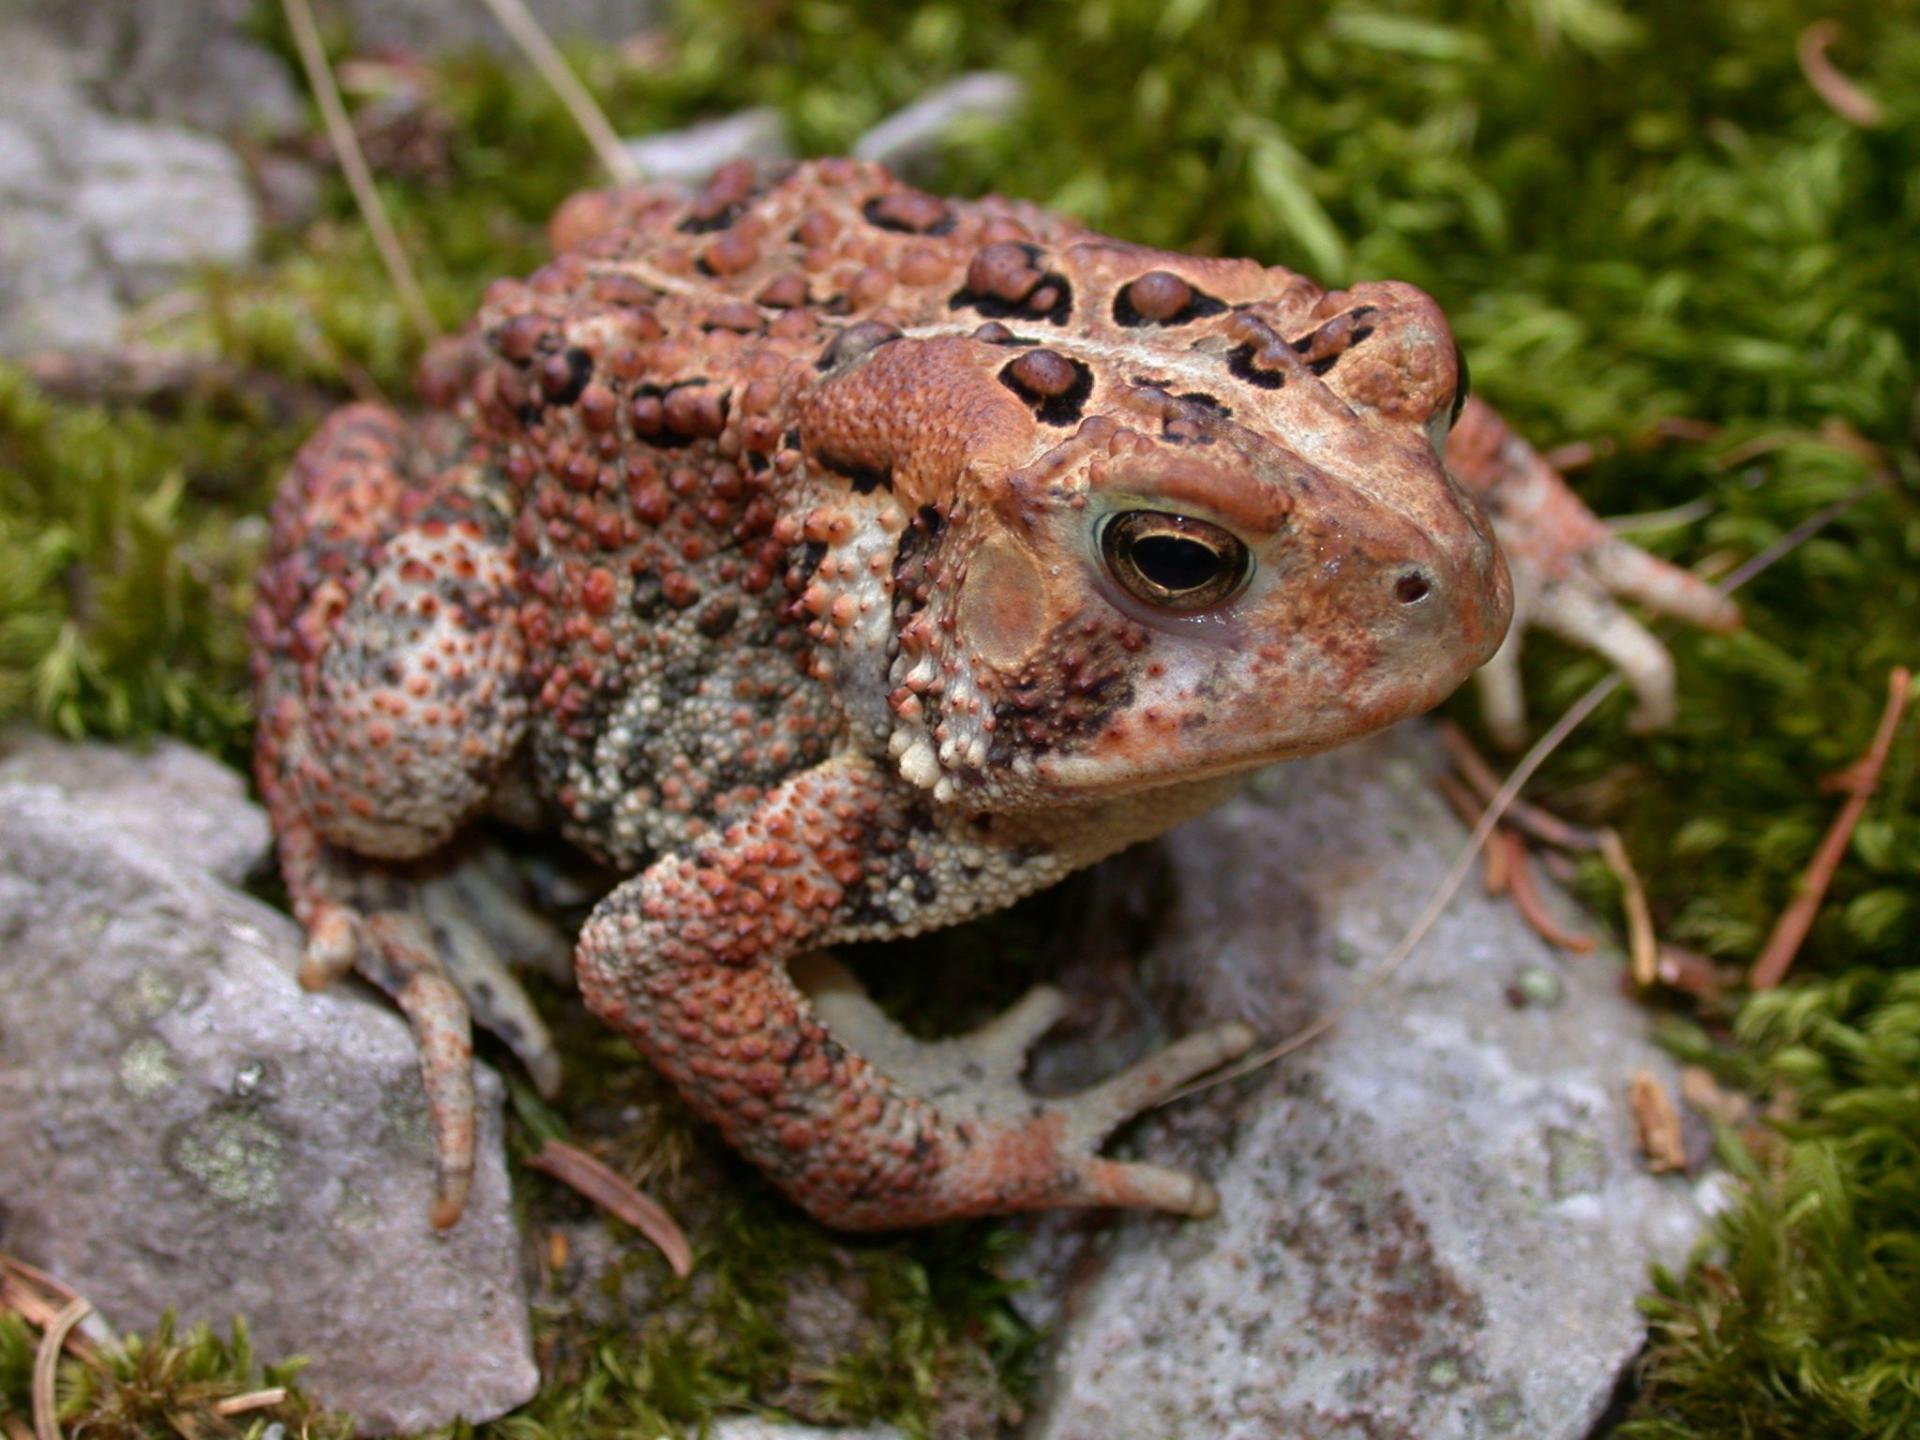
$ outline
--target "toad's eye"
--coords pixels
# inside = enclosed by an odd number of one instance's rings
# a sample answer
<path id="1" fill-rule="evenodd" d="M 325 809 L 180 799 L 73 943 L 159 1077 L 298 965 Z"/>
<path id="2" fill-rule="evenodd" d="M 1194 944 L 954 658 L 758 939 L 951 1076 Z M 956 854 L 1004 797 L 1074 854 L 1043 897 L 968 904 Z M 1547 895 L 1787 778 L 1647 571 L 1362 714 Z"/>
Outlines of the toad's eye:
<path id="1" fill-rule="evenodd" d="M 1159 511 L 1133 510 L 1114 515 L 1101 529 L 1102 557 L 1115 580 L 1135 598 L 1162 609 L 1181 612 L 1196 611 L 1219 603 L 1240 590 L 1250 571 L 1250 555 L 1244 543 L 1221 527 L 1189 517 Z"/>

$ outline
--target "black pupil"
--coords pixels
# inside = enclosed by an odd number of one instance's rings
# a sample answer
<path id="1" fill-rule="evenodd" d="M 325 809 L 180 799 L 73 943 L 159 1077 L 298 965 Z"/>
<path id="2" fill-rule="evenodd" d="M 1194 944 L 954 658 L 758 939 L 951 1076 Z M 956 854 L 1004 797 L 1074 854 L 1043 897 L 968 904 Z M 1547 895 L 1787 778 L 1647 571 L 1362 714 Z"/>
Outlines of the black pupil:
<path id="1" fill-rule="evenodd" d="M 1170 592 L 1182 592 L 1198 588 L 1215 578 L 1221 565 L 1221 558 L 1215 550 L 1194 540 L 1171 534 L 1153 534 L 1136 539 L 1131 557 L 1140 573 L 1155 584 Z"/>

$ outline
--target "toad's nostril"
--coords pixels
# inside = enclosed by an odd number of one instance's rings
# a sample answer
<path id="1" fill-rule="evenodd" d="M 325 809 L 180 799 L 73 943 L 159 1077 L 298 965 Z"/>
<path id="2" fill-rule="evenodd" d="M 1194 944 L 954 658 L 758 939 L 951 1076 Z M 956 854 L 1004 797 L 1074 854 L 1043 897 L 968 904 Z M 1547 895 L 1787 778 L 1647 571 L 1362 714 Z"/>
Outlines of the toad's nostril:
<path id="1" fill-rule="evenodd" d="M 1401 576 L 1396 582 L 1394 588 L 1395 597 L 1400 603 L 1411 605 L 1423 600 L 1429 594 L 1431 586 L 1426 576 L 1418 572 L 1410 572 Z"/>

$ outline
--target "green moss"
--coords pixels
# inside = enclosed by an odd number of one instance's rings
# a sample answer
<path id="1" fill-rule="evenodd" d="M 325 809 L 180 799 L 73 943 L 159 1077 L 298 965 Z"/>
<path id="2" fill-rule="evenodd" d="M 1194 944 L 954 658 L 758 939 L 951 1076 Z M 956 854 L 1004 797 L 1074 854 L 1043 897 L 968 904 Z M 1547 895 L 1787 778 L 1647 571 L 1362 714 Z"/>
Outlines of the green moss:
<path id="1" fill-rule="evenodd" d="M 255 1360 L 245 1323 L 237 1320 L 225 1341 L 203 1325 L 177 1337 L 170 1315 L 149 1335 L 130 1337 L 114 1346 L 102 1347 L 94 1359 L 62 1358 L 57 1375 L 56 1410 L 64 1432 L 97 1440 L 170 1440 L 183 1436 L 220 1440 L 264 1440 L 271 1435 L 296 1435 L 305 1440 L 349 1440 L 351 1423 L 310 1406 L 295 1390 L 278 1402 L 226 1417 L 216 1408 L 221 1401 L 275 1387 L 291 1386 L 300 1364 L 261 1367 Z M 31 1425 L 30 1376 L 39 1337 L 18 1315 L 0 1312 L 0 1421 L 16 1420 L 23 1428 Z"/>
<path id="2" fill-rule="evenodd" d="M 1738 1023 L 1748 1077 L 1772 1091 L 1786 1145 L 1765 1165 L 1730 1136 L 1723 1136 L 1723 1152 L 1746 1189 L 1722 1227 L 1723 1252 L 1696 1260 L 1684 1276 L 1661 1275 L 1646 1308 L 1654 1327 L 1641 1415 L 1621 1432 L 1638 1440 L 1733 1435 L 1778 1440 L 1809 1436 L 1905 1437 L 1920 1431 L 1920 1309 L 1920 1233 L 1920 971 L 1857 972 L 1758 997 L 1746 1006 Z"/>
<path id="3" fill-rule="evenodd" d="M 197 407 L 175 417 L 49 403 L 16 371 L 0 366 L 0 721 L 26 713 L 69 735 L 138 736 L 160 728 L 232 754 L 247 714 L 241 694 L 246 656 L 240 620 L 262 530 L 253 516 L 264 503 L 266 477 L 285 464 L 289 438 L 260 418 L 222 417 Z"/>
<path id="4" fill-rule="evenodd" d="M 957 134 L 930 185 L 1025 195 L 1137 240 L 1298 265 L 1332 282 L 1389 274 L 1430 288 L 1454 316 L 1480 387 L 1542 444 L 1586 439 L 1605 452 L 1578 485 L 1604 514 L 1710 499 L 1711 518 L 1639 537 L 1684 561 L 1748 557 L 1869 472 L 1856 447 L 1821 430 L 1842 423 L 1884 455 L 1887 488 L 1750 588 L 1741 635 L 1675 637 L 1684 701 L 1677 726 L 1650 740 L 1628 736 L 1616 701 L 1554 761 L 1538 788 L 1549 804 L 1623 829 L 1667 936 L 1737 964 L 1751 960 L 1836 806 L 1815 782 L 1858 754 L 1920 626 L 1920 467 L 1912 436 L 1920 312 L 1920 37 L 1903 8 L 1866 0 L 1705 0 L 1660 7 L 1595 0 L 1341 0 L 1287 7 L 1232 0 L 1100 0 L 1040 7 L 1000 0 L 681 0 L 652 61 L 573 52 L 620 128 L 634 134 L 745 104 L 779 104 L 808 151 L 836 150 L 925 87 L 982 65 L 1014 70 L 1031 95 L 1019 121 Z M 1910 988 L 1920 935 L 1920 749 L 1910 720 L 1785 993 L 1699 1018 L 1730 1036 L 1710 1057 L 1756 1087 L 1791 1087 L 1799 1107 L 1777 1169 L 1747 1165 L 1747 1197 L 1722 1228 L 1723 1257 L 1663 1282 L 1638 1434 L 1898 1434 L 1920 1377 L 1913 1289 L 1912 1101 L 1920 1087 Z M 34 713 L 69 733 L 176 732 L 236 755 L 245 745 L 242 615 L 266 495 L 303 423 L 242 387 L 158 412 L 54 403 L 0 370 L 0 717 Z M 1004 1306 L 992 1226 L 847 1246 L 808 1225 L 732 1162 L 718 1160 L 659 1096 L 659 1125 L 621 1128 L 618 1095 L 589 1086 L 541 1124 L 602 1138 L 632 1174 L 706 1176 L 739 1197 L 700 1235 L 705 1287 L 672 1293 L 673 1327 L 547 1325 L 558 1383 L 502 1434 L 616 1434 L 742 1405 L 790 1403 L 824 1417 L 892 1416 L 922 1427 L 977 1365 L 1011 1365 L 1029 1341 Z M 381 181 L 438 316 L 455 325 L 492 275 L 533 265 L 551 206 L 594 173 L 573 123 L 538 83 L 476 55 L 435 71 L 424 131 L 441 139 Z M 195 344 L 294 387 L 306 406 L 357 393 L 404 399 L 417 349 L 341 187 L 328 184 L 319 215 L 251 272 L 207 277 L 149 339 Z M 826 1267 L 890 1321 L 798 1382 L 778 1332 L 792 1277 Z M 1805 24 L 1830 17 L 1844 27 L 1834 60 L 1886 107 L 1886 124 L 1863 130 L 1834 115 L 1798 73 L 1793 46 Z M 1600 675 L 1599 662 L 1544 640 L 1529 643 L 1529 699 L 1544 717 Z M 950 990 L 929 1007 L 919 963 L 891 988 L 898 1011 L 953 1010 Z M 1653 444 L 1655 426 L 1678 417 L 1719 427 L 1712 442 Z M 1018 966 L 968 972 L 982 1005 L 1018 990 Z M 997 956 L 1019 948 L 998 932 L 946 942 Z M 1610 905 L 1612 880 L 1593 873 L 1587 891 Z"/>

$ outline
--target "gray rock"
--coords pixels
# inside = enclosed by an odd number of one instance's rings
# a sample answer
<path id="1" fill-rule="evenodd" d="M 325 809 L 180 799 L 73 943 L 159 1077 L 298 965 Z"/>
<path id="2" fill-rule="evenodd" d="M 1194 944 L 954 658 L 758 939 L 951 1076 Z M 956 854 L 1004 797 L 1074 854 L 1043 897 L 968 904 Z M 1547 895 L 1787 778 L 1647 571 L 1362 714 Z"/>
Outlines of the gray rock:
<path id="1" fill-rule="evenodd" d="M 702 181 L 723 163 L 742 158 L 771 163 L 792 158 L 792 146 L 779 111 L 771 107 L 755 107 L 732 115 L 674 130 L 623 141 L 623 149 L 647 179 L 692 184 Z"/>
<path id="2" fill-rule="evenodd" d="M 26 0 L 21 8 L 61 45 L 91 97 L 115 113 L 160 119 L 219 134 L 276 133 L 295 128 L 303 120 L 304 102 L 295 77 L 280 59 L 247 32 L 254 0 Z"/>
<path id="3" fill-rule="evenodd" d="M 881 121 L 854 144 L 851 151 L 857 158 L 878 162 L 903 173 L 911 173 L 937 158 L 940 146 L 963 125 L 1002 123 L 1017 114 L 1025 101 L 1025 90 L 1018 78 L 1005 72 L 988 71 L 963 74 Z"/>
<path id="4" fill-rule="evenodd" d="M 1587 1435 L 1645 1334 L 1634 1306 L 1650 1260 L 1683 1257 L 1702 1220 L 1688 1182 L 1645 1172 L 1627 1102 L 1629 1075 L 1643 1065 L 1673 1082 L 1672 1067 L 1646 1040 L 1644 1014 L 1618 992 L 1618 957 L 1558 955 L 1474 882 L 1400 972 L 1320 1039 L 1257 1075 L 1160 1115 L 1142 1128 L 1141 1150 L 1210 1172 L 1221 1191 L 1221 1214 L 1203 1223 L 1121 1218 L 1095 1241 L 1085 1220 L 1051 1219 L 1037 1225 L 1038 1319 L 1059 1324 L 1058 1362 L 1028 1434 L 1034 1440 L 1108 1440 L 1112 1437 L 1396 1436 L 1568 1440 Z M 1464 837 L 1431 786 L 1432 742 L 1411 729 L 1342 753 L 1265 772 L 1245 796 L 1168 838 L 1174 912 L 1148 954 L 1148 990 L 1179 1030 L 1237 1014 L 1282 1037 L 1351 998 L 1424 905 Z M 1125 867 L 1104 872 L 1099 910 L 1125 912 Z"/>
<path id="5" fill-rule="evenodd" d="M 300 944 L 291 921 L 200 873 L 209 862 L 230 871 L 260 838 L 257 814 L 239 825 L 250 839 L 223 847 L 206 836 L 240 807 L 234 778 L 209 783 L 205 814 L 186 820 L 196 800 L 180 783 L 193 766 L 169 749 L 145 777 L 106 761 L 96 794 L 78 780 L 85 756 L 31 764 L 59 784 L 0 783 L 0 1156 L 0 1246 L 50 1270 L 92 1300 L 118 1328 L 148 1328 L 170 1307 L 186 1322 L 247 1318 L 263 1355 L 310 1357 L 303 1384 L 318 1401 L 355 1413 L 368 1433 L 491 1417 L 529 1398 L 537 1382 L 500 1133 L 500 1082 L 483 1071 L 481 1163 L 465 1218 L 449 1233 L 428 1228 L 431 1159 L 413 1041 L 392 1008 L 349 986 L 309 996 L 292 979 Z M 169 820 L 184 843 L 164 843 Z"/>
<path id="6" fill-rule="evenodd" d="M 251 257 L 258 229 L 256 202 L 238 159 L 223 144 L 175 125 L 114 119 L 97 110 L 83 88 L 73 55 L 20 15 L 0 17 L 0 356 L 49 347 L 107 346 L 115 341 L 125 308 L 202 264 L 235 264 Z"/>
<path id="7" fill-rule="evenodd" d="M 114 277 L 96 250 L 93 235 L 85 226 L 56 206 L 41 206 L 19 197 L 0 196 L 0 358 L 45 348 L 64 349 L 92 348 L 112 343 L 125 316 Z"/>
<path id="8" fill-rule="evenodd" d="M 65 138 L 61 160 L 73 178 L 68 204 L 74 217 L 90 232 L 128 300 L 146 298 L 198 264 L 239 264 L 251 256 L 257 237 L 257 203 L 242 165 L 231 150 L 214 139 L 176 127 L 95 117 Z"/>
<path id="9" fill-rule="evenodd" d="M 169 739 L 156 739 L 145 752 L 101 743 L 69 743 L 29 728 L 0 732 L 0 789 L 14 785 L 49 786 L 84 806 L 95 820 L 189 869 L 238 887 L 264 860 L 272 842 L 265 813 L 249 799 L 243 776 L 191 747 Z"/>
<path id="10" fill-rule="evenodd" d="M 482 45 L 505 54 L 513 45 L 481 0 L 344 0 L 357 44 L 364 49 L 392 49 L 431 54 Z M 628 39 L 657 23 L 661 7 L 652 0 L 527 0 L 527 8 L 555 40 L 578 39 L 614 43 Z"/>
<path id="11" fill-rule="evenodd" d="M 24 0 L 19 7 L 58 39 L 75 60 L 87 89 L 115 113 L 164 119 L 224 135 L 278 133 L 297 127 L 304 116 L 304 81 L 248 32 L 253 0 Z M 481 0 L 323 0 L 315 5 L 323 20 L 345 19 L 361 52 L 396 51 L 430 55 L 481 45 L 506 53 L 512 44 Z M 618 42 L 653 23 L 659 7 L 644 0 L 528 0 L 529 8 L 554 37 Z"/>

